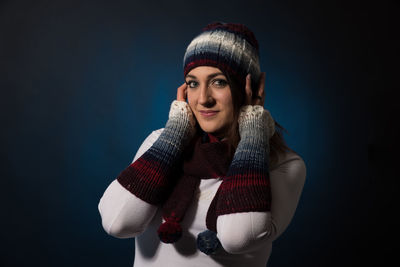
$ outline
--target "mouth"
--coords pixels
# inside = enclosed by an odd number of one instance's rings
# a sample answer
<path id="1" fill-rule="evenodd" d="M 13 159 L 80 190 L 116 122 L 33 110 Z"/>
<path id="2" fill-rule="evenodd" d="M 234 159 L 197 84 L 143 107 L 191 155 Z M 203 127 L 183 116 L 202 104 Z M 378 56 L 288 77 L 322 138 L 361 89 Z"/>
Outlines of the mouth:
<path id="1" fill-rule="evenodd" d="M 201 115 L 206 118 L 212 117 L 216 115 L 218 112 L 219 111 L 207 110 L 201 110 L 199 111 L 200 115 Z"/>

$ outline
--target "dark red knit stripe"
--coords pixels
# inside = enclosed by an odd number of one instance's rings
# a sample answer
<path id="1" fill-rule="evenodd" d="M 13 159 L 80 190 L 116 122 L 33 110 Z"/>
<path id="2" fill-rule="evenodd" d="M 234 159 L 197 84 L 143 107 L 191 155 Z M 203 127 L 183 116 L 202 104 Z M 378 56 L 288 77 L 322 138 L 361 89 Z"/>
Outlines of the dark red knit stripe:
<path id="1" fill-rule="evenodd" d="M 162 185 L 164 179 L 162 179 L 165 175 L 161 170 L 161 163 L 157 161 L 146 160 L 142 158 L 140 158 L 137 160 L 129 166 L 135 173 L 140 174 L 145 174 L 145 176 L 143 175 L 138 175 L 138 179 L 146 180 L 149 184 L 150 183 L 157 185 Z"/>
<path id="2" fill-rule="evenodd" d="M 164 170 L 162 162 L 154 160 L 148 159 L 144 159 L 144 157 L 141 157 L 131 164 L 124 170 L 120 173 L 117 179 L 120 184 L 130 192 L 139 198 L 151 204 L 158 204 L 165 200 L 167 193 L 168 187 L 166 178 L 167 174 Z"/>
<path id="3" fill-rule="evenodd" d="M 264 211 L 270 211 L 271 207 L 271 191 L 269 173 L 253 170 L 248 170 L 241 173 L 236 173 L 233 175 L 225 178 L 219 189 L 219 199 L 216 208 L 216 216 L 233 213 L 243 212 Z"/>
<path id="4" fill-rule="evenodd" d="M 229 177 L 233 177 L 230 179 L 249 179 L 253 178 L 254 179 L 267 180 L 269 176 L 269 174 L 265 174 L 267 173 L 261 171 L 249 170 L 249 173 L 238 173 L 229 175 Z"/>
<path id="5" fill-rule="evenodd" d="M 198 66 L 207 66 L 209 65 L 218 67 L 219 66 L 223 69 L 227 70 L 229 72 L 233 75 L 238 75 L 238 73 L 233 69 L 232 68 L 232 62 L 231 64 L 227 64 L 221 61 L 218 62 L 214 60 L 201 58 L 203 59 L 196 59 L 192 61 L 185 66 L 184 72 L 184 76 L 186 76 L 191 69 Z"/>
<path id="6" fill-rule="evenodd" d="M 269 211 L 271 207 L 271 194 L 270 187 L 249 187 L 247 186 L 245 187 L 226 190 L 221 187 L 219 199 L 216 211 L 217 215 L 221 215 L 231 213 L 241 212 L 260 211 Z"/>
<path id="7" fill-rule="evenodd" d="M 225 181 L 224 184 L 221 184 L 221 190 L 224 191 L 229 191 L 233 189 L 238 189 L 245 187 L 257 187 L 259 186 L 266 187 L 270 186 L 270 181 L 250 180 L 251 179 L 244 181 Z"/>
<path id="8" fill-rule="evenodd" d="M 248 180 L 240 181 L 241 180 L 233 181 L 225 181 L 223 185 L 221 183 L 221 189 L 224 190 L 230 190 L 233 188 L 249 187 L 254 186 L 266 186 L 264 187 L 270 186 L 270 182 L 267 180 L 262 180 L 256 179 L 258 180 L 249 179 Z"/>

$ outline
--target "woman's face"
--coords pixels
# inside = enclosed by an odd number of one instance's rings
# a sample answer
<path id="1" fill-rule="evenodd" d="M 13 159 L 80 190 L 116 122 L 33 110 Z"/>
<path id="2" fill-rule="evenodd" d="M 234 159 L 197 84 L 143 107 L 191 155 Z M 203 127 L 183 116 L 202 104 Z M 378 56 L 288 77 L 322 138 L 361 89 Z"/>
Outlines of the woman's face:
<path id="1" fill-rule="evenodd" d="M 186 75 L 185 80 L 188 85 L 187 90 L 187 94 L 188 102 L 202 130 L 208 133 L 211 133 L 220 138 L 224 137 L 234 120 L 234 111 L 231 90 L 226 77 L 218 68 L 207 66 L 200 66 L 193 69 Z"/>

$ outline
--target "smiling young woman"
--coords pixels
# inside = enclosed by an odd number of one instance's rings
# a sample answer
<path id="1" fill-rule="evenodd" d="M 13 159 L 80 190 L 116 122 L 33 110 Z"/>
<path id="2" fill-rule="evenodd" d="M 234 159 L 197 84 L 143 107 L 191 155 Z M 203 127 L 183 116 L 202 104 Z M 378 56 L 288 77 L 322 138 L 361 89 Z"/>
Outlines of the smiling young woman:
<path id="1" fill-rule="evenodd" d="M 232 124 L 234 120 L 234 111 L 231 90 L 226 77 L 224 75 L 218 68 L 207 66 L 199 66 L 190 71 L 186 76 L 187 92 L 187 97 L 189 105 L 196 118 L 199 125 L 203 131 L 210 133 L 221 139 L 225 137 L 229 128 Z"/>
<path id="2" fill-rule="evenodd" d="M 286 145 L 281 132 L 282 128 L 272 117 L 269 111 L 263 108 L 265 95 L 265 73 L 260 72 L 258 43 L 253 33 L 243 24 L 219 23 L 208 24 L 203 30 L 188 46 L 184 56 L 184 82 L 177 90 L 177 98 L 171 105 L 168 120 L 164 128 L 153 132 L 143 143 L 130 165 L 119 174 L 106 190 L 98 205 L 104 229 L 108 234 L 120 238 L 135 238 L 135 251 L 134 266 L 233 266 L 265 266 L 271 253 L 272 243 L 286 228 L 293 218 L 302 190 L 306 175 L 306 167 L 301 157 Z"/>

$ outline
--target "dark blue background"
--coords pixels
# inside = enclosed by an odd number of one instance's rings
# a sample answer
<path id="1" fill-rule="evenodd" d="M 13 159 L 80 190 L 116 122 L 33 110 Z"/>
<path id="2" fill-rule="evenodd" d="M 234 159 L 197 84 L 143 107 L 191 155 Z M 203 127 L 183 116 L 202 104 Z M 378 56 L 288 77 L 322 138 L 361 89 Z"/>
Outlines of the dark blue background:
<path id="1" fill-rule="evenodd" d="M 132 266 L 134 240 L 120 240 L 109 236 L 103 231 L 97 205 L 106 187 L 131 161 L 142 141 L 151 131 L 164 126 L 171 102 L 175 97 L 177 87 L 183 82 L 182 59 L 187 45 L 203 26 L 212 21 L 242 22 L 253 30 L 260 44 L 261 67 L 267 74 L 265 107 L 269 109 L 276 120 L 288 130 L 287 143 L 306 160 L 307 179 L 295 217 L 286 232 L 275 242 L 269 266 L 354 266 L 360 263 L 385 263 L 385 258 L 376 256 L 383 247 L 376 242 L 382 236 L 377 223 L 376 202 L 383 189 L 371 173 L 368 164 L 368 153 L 377 149 L 372 144 L 376 137 L 371 131 L 366 101 L 371 85 L 378 84 L 382 74 L 377 44 L 385 35 L 385 20 L 380 20 L 386 11 L 385 3 L 377 6 L 355 1 L 194 1 L 41 1 L 2 1 L 0 5 L 0 37 L 1 199 L 1 266 Z"/>

